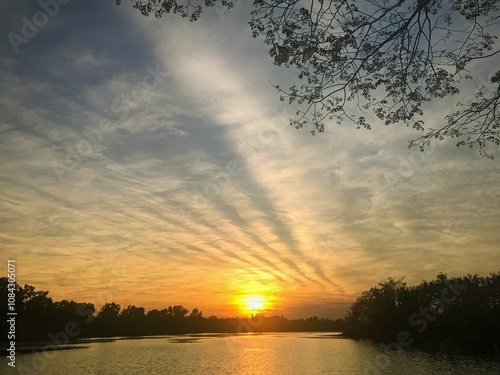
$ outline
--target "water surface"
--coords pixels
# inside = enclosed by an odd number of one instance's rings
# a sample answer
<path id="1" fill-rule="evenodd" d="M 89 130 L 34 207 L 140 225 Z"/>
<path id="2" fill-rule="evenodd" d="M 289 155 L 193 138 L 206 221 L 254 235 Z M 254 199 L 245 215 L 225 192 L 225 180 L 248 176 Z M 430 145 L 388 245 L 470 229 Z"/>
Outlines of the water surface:
<path id="1" fill-rule="evenodd" d="M 413 375 L 500 374 L 500 362 L 459 355 L 450 356 L 429 353 L 413 348 L 387 355 L 378 347 L 378 343 L 367 340 L 353 340 L 335 337 L 324 333 L 286 333 L 282 334 L 200 335 L 183 335 L 136 339 L 90 340 L 77 345 L 80 349 L 36 353 L 17 353 L 16 369 L 8 369 L 5 356 L 0 363 L 2 374 L 40 374 L 55 375 L 104 374 L 108 375 L 129 374 L 143 375 L 162 374 L 230 374 L 245 375 L 356 374 Z"/>

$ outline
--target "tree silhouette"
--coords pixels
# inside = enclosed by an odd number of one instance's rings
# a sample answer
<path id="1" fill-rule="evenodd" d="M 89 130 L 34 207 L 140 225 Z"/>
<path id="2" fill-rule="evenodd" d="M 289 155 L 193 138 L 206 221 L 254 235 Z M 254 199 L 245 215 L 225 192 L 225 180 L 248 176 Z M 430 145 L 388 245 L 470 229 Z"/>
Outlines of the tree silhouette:
<path id="1" fill-rule="evenodd" d="M 480 154 L 490 157 L 485 147 L 489 144 L 500 145 L 499 107 L 500 97 L 500 73 L 492 59 L 500 50 L 495 47 L 496 31 L 500 17 L 500 3 L 493 0 L 419 0 L 369 1 L 360 5 L 348 0 L 312 0 L 308 2 L 295 0 L 255 0 L 250 22 L 253 36 L 263 38 L 276 65 L 297 68 L 298 82 L 286 90 L 275 84 L 281 94 L 281 98 L 296 106 L 296 116 L 289 123 L 297 128 L 309 125 L 312 133 L 323 132 L 328 122 L 352 122 L 358 128 L 370 128 L 374 123 L 403 124 L 425 133 L 409 143 L 424 150 L 432 140 L 454 138 L 457 145 L 478 146 Z M 160 18 L 167 13 L 176 13 L 194 22 L 200 17 L 204 7 L 222 6 L 230 9 L 233 5 L 231 0 L 130 0 L 145 17 L 151 13 Z M 448 111 L 438 126 L 426 128 L 423 116 L 431 101 L 460 93 L 469 90 L 470 103 L 456 102 L 458 109 Z M 483 73 L 492 77 L 489 82 L 493 88 L 486 88 L 487 82 L 465 85 L 465 81 L 472 78 L 471 70 L 477 69 L 480 61 L 491 59 L 489 63 L 482 65 Z"/>
<path id="2" fill-rule="evenodd" d="M 144 308 L 131 305 L 122 310 L 119 304 L 112 302 L 105 303 L 97 313 L 92 303 L 80 303 L 70 300 L 54 301 L 48 296 L 49 292 L 45 291 L 37 291 L 35 287 L 28 285 L 21 287 L 16 284 L 16 310 L 17 314 L 16 338 L 17 342 L 36 341 L 50 341 L 53 337 L 65 331 L 68 323 L 72 324 L 71 332 L 78 331 L 76 338 L 73 334 L 71 339 L 90 337 L 135 336 L 210 332 L 215 333 L 276 332 L 325 331 L 342 331 L 343 319 L 334 320 L 315 318 L 290 320 L 284 317 L 273 316 L 269 317 L 258 314 L 250 318 L 219 318 L 212 316 L 206 319 L 198 308 L 194 308 L 191 312 L 182 305 L 169 306 L 160 310 L 154 309 L 146 313 Z M 0 278 L 0 294 L 2 311 L 7 311 L 8 278 Z M 9 329 L 7 320 L 3 320 L 0 325 L 5 332 Z M 6 340 L 6 335 L 0 341 Z"/>
<path id="3" fill-rule="evenodd" d="M 396 280 L 392 278 L 365 292 L 352 304 L 346 316 L 346 324 L 344 332 L 347 336 L 371 338 L 379 340 L 395 340 L 402 331 L 411 333 L 412 340 L 416 343 L 450 340 L 456 343 L 475 346 L 486 344 L 499 344 L 500 332 L 500 273 L 493 273 L 488 276 L 470 275 L 449 278 L 444 274 L 439 274 L 434 281 L 422 281 L 419 285 L 408 287 L 402 279 Z"/>
<path id="4" fill-rule="evenodd" d="M 201 319 L 202 317 L 202 312 L 200 311 L 196 308 L 194 308 L 190 314 L 190 316 L 189 314 L 190 319 Z"/>
<path id="5" fill-rule="evenodd" d="M 37 337 L 43 336 L 46 331 L 55 328 L 52 319 L 54 308 L 52 298 L 48 297 L 49 291 L 37 291 L 32 285 L 26 285 L 19 288 L 19 293 L 21 301 L 20 307 L 21 309 L 20 326 L 22 327 L 20 331 L 20 336 L 31 335 Z"/>
<path id="6" fill-rule="evenodd" d="M 389 277 L 387 281 L 379 283 L 377 287 L 372 288 L 362 294 L 350 308 L 347 313 L 346 318 L 350 328 L 349 333 L 352 335 L 364 335 L 374 337 L 380 337 L 389 332 L 397 331 L 399 328 L 396 324 L 398 315 L 405 299 L 404 294 L 406 290 L 406 283 L 401 279 L 396 280 Z"/>
<path id="7" fill-rule="evenodd" d="M 121 309 L 120 305 L 113 302 L 103 304 L 100 310 L 96 317 L 95 324 L 95 329 L 100 332 L 101 332 L 103 336 L 106 336 L 117 332 L 119 327 L 119 314 Z"/>
<path id="8" fill-rule="evenodd" d="M 133 305 L 129 305 L 129 306 L 120 312 L 119 318 L 121 330 L 124 334 L 131 335 L 139 335 L 144 333 L 144 328 L 146 320 L 145 309 L 142 307 L 137 307 Z"/>
<path id="9" fill-rule="evenodd" d="M 184 318 L 189 312 L 190 311 L 181 305 L 177 305 L 172 307 L 170 305 L 168 308 L 168 315 L 170 315 L 178 319 Z"/>
<path id="10" fill-rule="evenodd" d="M 388 342 L 396 341 L 401 332 L 408 332 L 415 344 L 423 344 L 445 340 L 478 348 L 485 344 L 500 345 L 500 272 L 486 276 L 470 275 L 459 277 L 449 277 L 445 274 L 440 274 L 434 279 L 409 287 L 403 279 L 390 278 L 362 293 L 349 309 L 344 320 L 336 320 L 314 317 L 290 320 L 282 316 L 265 316 L 259 313 L 250 318 L 219 318 L 212 316 L 205 318 L 200 310 L 195 307 L 191 312 L 181 305 L 169 306 L 161 310 L 155 309 L 146 313 L 144 308 L 131 305 L 122 310 L 119 304 L 112 302 L 105 303 L 97 314 L 93 304 L 65 300 L 53 302 L 46 291 L 38 291 L 28 284 L 23 287 L 16 285 L 16 338 L 18 342 L 47 340 L 59 332 L 63 332 L 69 322 L 77 325 L 78 337 L 136 336 L 206 332 L 217 333 L 274 332 L 344 332 L 346 337 L 367 338 Z M 7 311 L 8 278 L 0 278 L 0 292 L 2 311 Z M 8 327 L 6 318 L 0 325 L 6 331 Z"/>
<path id="11" fill-rule="evenodd" d="M 83 335 L 90 334 L 89 323 L 93 321 L 95 312 L 94 305 L 89 303 L 78 303 L 73 301 L 64 300 L 55 302 L 48 296 L 49 292 L 36 290 L 34 286 L 28 285 L 20 286 L 16 284 L 16 290 L 15 306 L 16 318 L 16 339 L 21 342 L 25 340 L 46 340 L 48 333 L 64 332 L 69 322 L 76 325 Z M 7 311 L 7 294 L 8 278 L 0 278 L 0 283 L 1 311 Z M 5 323 L 2 323 L 1 327 L 6 328 Z"/>

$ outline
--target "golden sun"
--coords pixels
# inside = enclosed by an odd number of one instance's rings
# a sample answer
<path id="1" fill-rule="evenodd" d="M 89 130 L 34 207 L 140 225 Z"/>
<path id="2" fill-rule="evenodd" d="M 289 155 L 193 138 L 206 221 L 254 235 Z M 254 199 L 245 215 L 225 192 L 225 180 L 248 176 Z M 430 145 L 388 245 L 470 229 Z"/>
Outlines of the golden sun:
<path id="1" fill-rule="evenodd" d="M 266 307 L 267 303 L 266 297 L 259 295 L 244 295 L 240 303 L 240 310 L 245 313 L 252 314 L 256 314 L 263 311 Z"/>

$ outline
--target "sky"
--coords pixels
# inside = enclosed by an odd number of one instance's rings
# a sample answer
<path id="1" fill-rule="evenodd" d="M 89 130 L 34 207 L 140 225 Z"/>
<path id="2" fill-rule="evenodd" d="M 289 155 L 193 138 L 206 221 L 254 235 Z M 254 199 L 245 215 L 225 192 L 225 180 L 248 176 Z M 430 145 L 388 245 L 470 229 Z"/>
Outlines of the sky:
<path id="1" fill-rule="evenodd" d="M 218 7 L 206 10 L 195 24 L 172 14 L 160 19 L 141 16 L 128 2 L 71 0 L 45 11 L 37 1 L 2 2 L 0 9 L 0 186 L 1 200 L 0 233 L 1 261 L 7 273 L 7 259 L 16 259 L 17 283 L 34 285 L 38 290 L 49 290 L 53 300 L 70 299 L 102 306 L 106 302 L 142 306 L 147 310 L 180 304 L 190 309 L 199 308 L 205 316 L 245 316 L 244 299 L 258 300 L 265 315 L 341 317 L 359 294 L 389 277 L 403 278 L 410 284 L 433 278 L 440 272 L 453 276 L 469 273 L 489 274 L 500 270 L 500 167 L 498 150 L 492 150 L 494 161 L 481 157 L 476 149 L 456 148 L 453 141 L 436 142 L 424 153 L 408 148 L 408 142 L 421 134 L 404 126 L 376 124 L 372 130 L 357 130 L 349 124 L 326 126 L 326 132 L 312 136 L 307 128 L 298 130 L 287 125 L 295 109 L 281 101 L 271 82 L 290 87 L 296 77 L 296 71 L 275 66 L 263 41 L 252 38 L 248 24 L 250 5 L 239 1 L 231 12 Z M 429 126 L 442 124 L 444 115 L 454 109 L 455 98 L 432 103 L 427 116 Z M 491 72 L 478 67 L 470 86 L 487 82 Z M 28 28 L 26 20 L 39 23 L 35 30 Z"/>

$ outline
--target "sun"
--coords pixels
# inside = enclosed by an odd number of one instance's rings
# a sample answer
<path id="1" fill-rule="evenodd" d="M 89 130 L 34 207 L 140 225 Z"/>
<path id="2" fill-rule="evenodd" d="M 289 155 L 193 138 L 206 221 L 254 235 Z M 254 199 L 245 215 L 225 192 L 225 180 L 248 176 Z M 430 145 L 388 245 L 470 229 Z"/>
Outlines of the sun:
<path id="1" fill-rule="evenodd" d="M 251 310 L 260 310 L 264 307 L 265 301 L 263 296 L 257 296 L 259 295 L 255 296 L 247 296 L 245 299 L 245 303 L 248 309 Z"/>
<path id="2" fill-rule="evenodd" d="M 240 306 L 240 310 L 245 313 L 251 314 L 253 315 L 262 312 L 266 308 L 268 303 L 267 298 L 262 295 L 258 295 L 255 294 L 251 295 L 246 295 L 241 299 Z"/>

